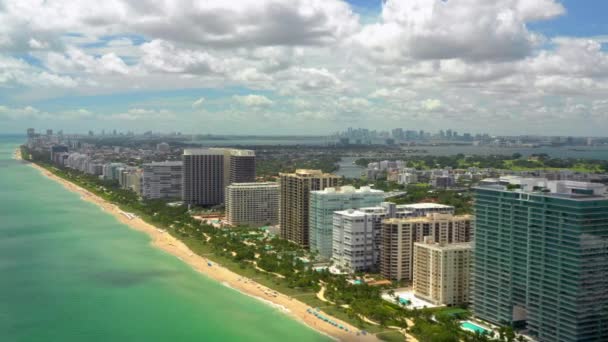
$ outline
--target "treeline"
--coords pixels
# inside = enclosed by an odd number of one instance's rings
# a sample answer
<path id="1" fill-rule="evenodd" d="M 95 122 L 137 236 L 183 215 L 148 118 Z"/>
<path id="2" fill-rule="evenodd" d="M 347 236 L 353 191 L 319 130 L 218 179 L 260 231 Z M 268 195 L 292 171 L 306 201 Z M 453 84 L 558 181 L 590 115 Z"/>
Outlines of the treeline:
<path id="1" fill-rule="evenodd" d="M 338 155 L 331 154 L 329 155 L 317 155 L 313 156 L 307 155 L 285 155 L 269 156 L 267 155 L 262 158 L 258 157 L 256 159 L 256 173 L 258 177 L 269 177 L 278 176 L 279 172 L 293 172 L 297 169 L 318 169 L 328 173 L 335 172 L 338 168 L 337 163 L 342 158 Z"/>
<path id="2" fill-rule="evenodd" d="M 479 155 L 467 156 L 460 154 L 449 156 L 417 155 L 412 156 L 408 155 L 396 155 L 391 159 L 396 160 L 403 160 L 407 162 L 408 166 L 421 170 L 427 169 L 451 167 L 455 169 L 473 167 L 483 168 L 532 170 L 535 169 L 571 169 L 575 171 L 604 173 L 608 172 L 608 160 L 599 160 L 579 158 L 552 158 L 546 154 L 534 154 L 526 158 L 517 153 L 510 156 L 504 155 L 491 155 L 487 156 Z M 358 166 L 366 167 L 370 163 L 387 159 L 385 158 L 361 158 L 355 161 Z"/>

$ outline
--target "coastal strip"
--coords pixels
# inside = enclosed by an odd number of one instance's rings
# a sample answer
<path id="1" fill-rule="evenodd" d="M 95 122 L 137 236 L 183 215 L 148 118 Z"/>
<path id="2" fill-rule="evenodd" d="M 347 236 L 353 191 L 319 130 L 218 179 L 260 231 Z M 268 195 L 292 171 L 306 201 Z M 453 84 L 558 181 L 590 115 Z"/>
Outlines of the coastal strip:
<path id="1" fill-rule="evenodd" d="M 379 341 L 374 335 L 368 334 L 364 336 L 355 334 L 359 329 L 334 317 L 331 319 L 343 327 L 348 328 L 348 332 L 338 327 L 325 322 L 309 312 L 310 306 L 293 298 L 280 293 L 268 296 L 269 293 L 276 293 L 273 289 L 268 288 L 250 279 L 244 277 L 198 255 L 189 249 L 183 242 L 161 229 L 132 214 L 124 212 L 116 205 L 107 201 L 85 189 L 55 175 L 37 164 L 25 161 L 31 166 L 40 171 L 43 175 L 60 184 L 69 191 L 79 194 L 83 200 L 93 203 L 106 212 L 114 216 L 117 220 L 133 229 L 146 233 L 151 237 L 151 245 L 175 256 L 199 272 L 233 289 L 267 303 L 272 303 L 272 306 L 321 333 L 337 340 L 344 341 Z M 18 149 L 14 155 L 15 159 L 24 161 L 21 157 L 20 151 Z"/>

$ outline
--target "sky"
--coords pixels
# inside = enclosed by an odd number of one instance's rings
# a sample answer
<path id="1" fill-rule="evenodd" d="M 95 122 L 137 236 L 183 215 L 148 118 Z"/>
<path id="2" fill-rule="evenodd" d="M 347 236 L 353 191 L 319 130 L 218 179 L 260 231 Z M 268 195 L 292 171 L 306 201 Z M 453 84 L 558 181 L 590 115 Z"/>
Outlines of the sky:
<path id="1" fill-rule="evenodd" d="M 530 134 L 588 136 L 607 136 L 608 117 L 608 0 L 257 0 L 107 0 L 103 1 L 33 0 L 0 0 L 0 133 L 24 132 L 28 127 L 79 132 L 111 130 L 143 132 L 148 131 L 212 134 L 327 134 L 352 127 L 388 130 L 398 127 L 431 131 L 450 128 L 463 132 L 509 135 Z"/>

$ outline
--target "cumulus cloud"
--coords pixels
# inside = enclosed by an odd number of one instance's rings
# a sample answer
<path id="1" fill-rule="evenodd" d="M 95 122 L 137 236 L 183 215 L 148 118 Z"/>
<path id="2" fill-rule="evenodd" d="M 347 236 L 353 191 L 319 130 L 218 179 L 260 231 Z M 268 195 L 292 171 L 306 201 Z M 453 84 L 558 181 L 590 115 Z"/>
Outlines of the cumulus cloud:
<path id="1" fill-rule="evenodd" d="M 553 0 L 500 0 L 496 1 L 476 0 L 449 1 L 433 0 L 413 0 L 407 1 L 387 0 L 383 5 L 380 23 L 367 25 L 354 39 L 355 43 L 367 50 L 371 57 L 379 61 L 397 61 L 407 59 L 451 59 L 456 58 L 475 61 L 492 60 L 511 60 L 524 58 L 530 54 L 540 37 L 527 29 L 526 23 L 530 21 L 553 18 L 563 13 L 563 7 Z"/>
<path id="2" fill-rule="evenodd" d="M 234 95 L 233 98 L 237 103 L 250 107 L 266 107 L 270 106 L 274 104 L 274 102 L 265 96 L 261 95 L 250 94 L 244 96 Z"/>
<path id="3" fill-rule="evenodd" d="M 16 109 L 22 118 L 60 117 L 93 120 L 121 120 L 135 124 L 140 120 L 170 120 L 179 116 L 217 110 L 217 124 L 271 119 L 273 125 L 287 125 L 293 120 L 321 118 L 336 125 L 331 131 L 347 125 L 393 125 L 401 121 L 413 126 L 459 125 L 502 120 L 515 131 L 526 122 L 538 122 L 550 118 L 576 118 L 600 121 L 605 118 L 606 106 L 602 102 L 608 89 L 608 55 L 605 50 L 606 36 L 572 38 L 548 36 L 535 32 L 530 23 L 554 19 L 567 13 L 560 0 L 383 0 L 380 15 L 361 20 L 345 0 L 298 0 L 192 1 L 111 0 L 95 3 L 95 12 L 88 1 L 0 0 L 0 87 L 20 100 L 4 108 Z M 42 94 L 47 98 L 65 94 L 66 88 L 75 94 L 95 95 L 130 90 L 224 89 L 224 98 L 218 97 L 218 103 L 228 104 L 225 109 L 207 108 L 205 98 L 169 101 L 177 110 L 148 109 L 148 104 L 133 103 L 106 114 L 72 109 L 50 114 L 42 109 L 37 113 L 23 105 Z M 245 89 L 247 95 L 235 95 L 229 89 Z M 584 131 L 584 120 L 578 120 Z"/>
<path id="4" fill-rule="evenodd" d="M 0 54 L 0 86 L 9 87 L 22 86 L 48 88 L 52 87 L 67 88 L 74 88 L 78 83 L 76 79 L 66 75 L 60 75 L 55 73 L 51 73 L 34 67 L 22 60 L 9 57 L 4 57 Z"/>

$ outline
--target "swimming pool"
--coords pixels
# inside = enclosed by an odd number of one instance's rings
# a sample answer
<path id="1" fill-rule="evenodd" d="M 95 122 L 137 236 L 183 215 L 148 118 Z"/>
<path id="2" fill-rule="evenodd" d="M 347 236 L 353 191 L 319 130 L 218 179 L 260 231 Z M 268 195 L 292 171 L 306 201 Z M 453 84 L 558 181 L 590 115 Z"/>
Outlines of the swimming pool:
<path id="1" fill-rule="evenodd" d="M 472 331 L 472 332 L 476 333 L 478 332 L 482 334 L 486 334 L 490 332 L 489 330 L 484 328 L 469 321 L 464 321 L 466 322 L 462 322 L 460 326 L 461 326 L 462 329 Z"/>

